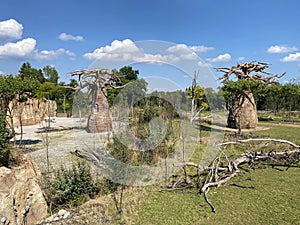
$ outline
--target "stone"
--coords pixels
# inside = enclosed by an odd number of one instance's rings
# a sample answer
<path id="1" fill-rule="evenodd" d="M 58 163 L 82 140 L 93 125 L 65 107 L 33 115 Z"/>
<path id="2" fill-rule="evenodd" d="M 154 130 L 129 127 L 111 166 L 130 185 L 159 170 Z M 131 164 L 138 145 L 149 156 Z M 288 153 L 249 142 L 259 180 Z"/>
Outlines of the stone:
<path id="1" fill-rule="evenodd" d="M 62 209 L 60 211 L 59 209 L 58 216 L 58 217 L 62 217 L 68 212 L 66 210 Z"/>
<path id="2" fill-rule="evenodd" d="M 63 219 L 67 219 L 71 214 L 70 212 L 66 212 L 63 217 Z"/>
<path id="3" fill-rule="evenodd" d="M 2 217 L 1 219 L 1 223 L 4 224 L 6 223 L 7 219 L 6 217 Z"/>
<path id="4" fill-rule="evenodd" d="M 13 116 L 13 122 L 15 127 L 19 127 L 20 125 L 20 121 L 19 119 L 21 114 L 22 124 L 24 126 L 37 124 L 39 123 L 49 116 L 48 110 L 50 107 L 50 117 L 56 117 L 56 115 L 57 105 L 55 101 L 49 101 L 45 99 L 41 99 L 30 98 L 25 102 L 21 102 L 21 103 L 14 100 L 10 102 L 9 107 L 11 109 L 15 112 Z M 9 119 L 8 121 L 9 125 L 11 122 Z"/>
<path id="5" fill-rule="evenodd" d="M 47 208 L 48 208 L 41 189 L 39 185 L 39 180 L 41 179 L 41 175 L 38 168 L 34 163 L 30 161 L 24 156 L 22 164 L 18 167 L 13 168 L 9 169 L 5 167 L 0 167 L 0 215 L 6 218 L 10 225 L 23 224 L 23 219 L 26 218 L 27 224 L 35 224 L 39 221 L 47 216 Z M 30 191 L 35 194 L 28 199 L 27 197 Z"/>

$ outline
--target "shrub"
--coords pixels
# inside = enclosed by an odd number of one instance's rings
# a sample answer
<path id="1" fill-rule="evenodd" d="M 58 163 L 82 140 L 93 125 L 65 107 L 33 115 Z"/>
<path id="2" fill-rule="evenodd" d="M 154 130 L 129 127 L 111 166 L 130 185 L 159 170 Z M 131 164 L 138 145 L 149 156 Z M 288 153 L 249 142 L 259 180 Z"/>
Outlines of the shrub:
<path id="1" fill-rule="evenodd" d="M 83 203 L 86 198 L 91 198 L 95 196 L 99 191 L 99 187 L 92 177 L 90 167 L 84 162 L 79 161 L 70 168 L 62 167 L 55 172 L 54 179 L 50 183 L 48 191 L 47 196 L 48 203 L 52 206 L 53 204 L 54 208 L 61 206 L 69 206 L 67 207 L 77 206 Z"/>
<path id="2" fill-rule="evenodd" d="M 8 166 L 9 162 L 10 151 L 8 147 L 8 143 L 11 138 L 12 138 L 12 134 L 10 131 L 6 126 L 6 117 L 4 114 L 0 114 L 0 166 Z"/>

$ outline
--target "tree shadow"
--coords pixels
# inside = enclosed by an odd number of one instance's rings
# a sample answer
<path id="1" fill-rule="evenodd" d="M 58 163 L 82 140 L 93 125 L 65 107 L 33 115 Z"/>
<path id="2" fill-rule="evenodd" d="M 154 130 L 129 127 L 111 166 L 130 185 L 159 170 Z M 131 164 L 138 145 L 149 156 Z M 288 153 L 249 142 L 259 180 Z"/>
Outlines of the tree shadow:
<path id="1" fill-rule="evenodd" d="M 29 139 L 25 139 L 23 140 L 16 140 L 16 145 L 32 145 L 37 144 L 41 142 L 42 142 L 42 140 L 36 139 L 35 140 Z"/>

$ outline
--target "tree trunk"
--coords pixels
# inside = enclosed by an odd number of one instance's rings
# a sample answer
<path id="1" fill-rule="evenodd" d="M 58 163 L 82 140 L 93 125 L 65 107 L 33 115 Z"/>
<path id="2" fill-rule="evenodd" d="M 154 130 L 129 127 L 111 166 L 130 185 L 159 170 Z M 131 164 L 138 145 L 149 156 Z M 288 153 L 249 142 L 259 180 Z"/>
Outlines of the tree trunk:
<path id="1" fill-rule="evenodd" d="M 237 95 L 234 100 L 231 109 L 229 110 L 228 123 L 228 127 L 236 129 L 247 129 L 256 128 L 258 121 L 257 111 L 256 106 L 252 92 L 248 91 Z"/>
<path id="2" fill-rule="evenodd" d="M 112 130 L 112 117 L 107 99 L 104 95 L 102 91 L 98 91 L 97 97 L 96 101 L 88 120 L 88 132 L 93 133 L 107 132 Z"/>

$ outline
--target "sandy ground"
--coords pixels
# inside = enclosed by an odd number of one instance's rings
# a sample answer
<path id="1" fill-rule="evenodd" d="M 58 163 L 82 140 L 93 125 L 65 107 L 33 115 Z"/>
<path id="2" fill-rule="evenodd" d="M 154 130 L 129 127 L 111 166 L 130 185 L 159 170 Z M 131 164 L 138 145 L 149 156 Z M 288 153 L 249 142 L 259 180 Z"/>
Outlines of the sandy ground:
<path id="1" fill-rule="evenodd" d="M 23 127 L 23 136 L 21 146 L 25 148 L 26 153 L 40 168 L 42 172 L 47 171 L 47 134 L 48 136 L 48 152 L 50 169 L 58 169 L 61 165 L 70 166 L 76 160 L 76 156 L 70 153 L 77 149 L 83 149 L 87 151 L 93 151 L 100 148 L 103 149 L 103 145 L 106 139 L 106 135 L 90 134 L 83 129 L 78 129 L 84 122 L 80 123 L 79 119 L 65 118 L 52 118 L 50 128 L 61 129 L 66 129 L 74 127 L 78 127 L 76 129 L 72 129 L 46 133 L 36 133 L 48 124 L 45 121 L 39 124 Z M 20 134 L 15 137 L 20 140 Z M 21 129 L 16 129 L 17 134 Z"/>

